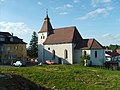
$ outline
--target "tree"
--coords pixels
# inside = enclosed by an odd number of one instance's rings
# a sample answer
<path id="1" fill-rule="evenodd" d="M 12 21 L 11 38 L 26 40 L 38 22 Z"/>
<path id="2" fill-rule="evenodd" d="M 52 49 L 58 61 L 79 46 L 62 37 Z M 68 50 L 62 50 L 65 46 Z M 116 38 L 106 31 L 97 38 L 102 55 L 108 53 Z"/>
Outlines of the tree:
<path id="1" fill-rule="evenodd" d="M 106 49 L 110 49 L 114 51 L 117 51 L 115 50 L 120 48 L 120 46 L 116 44 L 117 45 L 110 44 L 110 45 L 105 47 Z"/>
<path id="2" fill-rule="evenodd" d="M 81 65 L 84 65 L 84 60 L 90 60 L 90 55 L 82 55 L 81 58 Z"/>
<path id="3" fill-rule="evenodd" d="M 31 58 L 37 58 L 38 56 L 38 37 L 35 31 L 34 31 L 32 35 L 31 42 L 30 40 L 29 46 L 27 52 L 28 56 Z"/>

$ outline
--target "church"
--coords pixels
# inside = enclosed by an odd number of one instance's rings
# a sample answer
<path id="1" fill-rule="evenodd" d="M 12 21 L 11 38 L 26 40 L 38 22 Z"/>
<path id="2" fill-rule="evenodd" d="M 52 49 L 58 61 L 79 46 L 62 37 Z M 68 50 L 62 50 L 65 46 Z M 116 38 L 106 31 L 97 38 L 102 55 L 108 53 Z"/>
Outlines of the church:
<path id="1" fill-rule="evenodd" d="M 38 33 L 38 58 L 39 62 L 43 62 L 43 63 L 49 60 L 59 64 L 79 64 L 81 61 L 81 57 L 84 55 L 89 55 L 90 57 L 90 59 L 91 65 L 95 65 L 102 66 L 104 62 L 105 58 L 105 53 L 104 48 L 97 40 L 93 39 L 86 39 L 82 38 L 82 37 L 75 26 L 66 27 L 60 28 L 53 28 L 50 22 L 50 19 L 47 13 L 46 16 L 44 20 L 43 24 L 39 32 Z"/>

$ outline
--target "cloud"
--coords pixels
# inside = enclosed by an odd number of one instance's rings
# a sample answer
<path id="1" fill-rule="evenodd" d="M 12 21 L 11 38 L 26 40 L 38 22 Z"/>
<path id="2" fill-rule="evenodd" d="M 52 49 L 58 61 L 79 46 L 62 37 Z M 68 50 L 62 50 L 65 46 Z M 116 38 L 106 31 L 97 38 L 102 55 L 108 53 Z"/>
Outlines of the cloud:
<path id="1" fill-rule="evenodd" d="M 113 40 L 117 38 L 117 37 L 111 34 L 104 34 L 103 33 L 102 38 L 104 38 L 108 40 Z"/>
<path id="2" fill-rule="evenodd" d="M 6 0 L 0 0 L 0 2 L 4 2 Z"/>
<path id="3" fill-rule="evenodd" d="M 103 4 L 104 3 L 109 3 L 113 0 L 91 0 L 91 5 L 94 7 L 98 6 L 96 5 L 101 3 Z"/>
<path id="4" fill-rule="evenodd" d="M 42 5 L 42 1 L 41 3 L 40 1 L 36 4 L 41 5 Z"/>
<path id="5" fill-rule="evenodd" d="M 17 37 L 23 38 L 24 37 L 28 39 L 28 37 L 32 37 L 30 35 L 32 34 L 30 33 L 36 30 L 32 29 L 24 23 L 22 22 L 0 22 L 0 31 L 4 32 L 8 32 L 13 33 L 13 34 L 19 36 Z M 27 41 L 28 41 L 28 40 L 27 39 Z"/>
<path id="6" fill-rule="evenodd" d="M 64 10 L 69 8 L 73 8 L 73 5 L 69 4 L 65 4 L 65 5 L 61 7 L 57 7 L 54 9 L 59 10 Z"/>
<path id="7" fill-rule="evenodd" d="M 112 34 L 106 33 L 108 34 L 103 34 L 100 38 L 100 42 L 101 40 L 104 44 L 108 45 L 113 44 L 119 44 L 120 40 L 119 36 L 120 38 L 120 34 L 114 34 L 116 35 Z"/>
<path id="8" fill-rule="evenodd" d="M 74 3 L 76 3 L 80 2 L 80 0 L 73 0 Z"/>
<path id="9" fill-rule="evenodd" d="M 67 4 L 63 6 L 66 8 L 70 8 L 74 7 L 70 4 Z"/>
<path id="10" fill-rule="evenodd" d="M 91 3 L 92 6 L 95 7 L 96 7 L 96 6 L 99 2 L 99 0 L 92 0 Z"/>
<path id="11" fill-rule="evenodd" d="M 62 12 L 58 14 L 62 15 L 67 15 L 69 13 L 67 12 Z"/>
<path id="12" fill-rule="evenodd" d="M 108 8 L 99 8 L 86 14 L 85 15 L 75 19 L 77 20 L 81 20 L 90 19 L 95 17 L 100 14 L 106 16 L 104 15 L 109 15 L 109 12 L 107 11 L 110 11 L 114 8 L 110 7 L 106 7 Z"/>

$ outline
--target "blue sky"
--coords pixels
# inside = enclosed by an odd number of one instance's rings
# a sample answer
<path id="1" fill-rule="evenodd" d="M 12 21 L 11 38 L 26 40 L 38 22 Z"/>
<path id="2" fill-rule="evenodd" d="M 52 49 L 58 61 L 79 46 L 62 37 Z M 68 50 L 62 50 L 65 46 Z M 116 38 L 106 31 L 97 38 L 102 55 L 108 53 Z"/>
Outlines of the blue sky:
<path id="1" fill-rule="evenodd" d="M 120 46 L 120 0 L 0 0 L 0 31 L 8 31 L 21 38 L 28 43 L 29 43 L 33 31 L 34 31 L 38 32 L 40 29 L 43 23 L 46 13 L 45 13 L 47 8 L 48 9 L 48 13 L 51 21 L 52 26 L 55 28 L 65 27 L 72 26 L 76 26 L 83 38 L 94 38 L 99 41 L 102 45 L 117 44 L 119 44 Z"/>

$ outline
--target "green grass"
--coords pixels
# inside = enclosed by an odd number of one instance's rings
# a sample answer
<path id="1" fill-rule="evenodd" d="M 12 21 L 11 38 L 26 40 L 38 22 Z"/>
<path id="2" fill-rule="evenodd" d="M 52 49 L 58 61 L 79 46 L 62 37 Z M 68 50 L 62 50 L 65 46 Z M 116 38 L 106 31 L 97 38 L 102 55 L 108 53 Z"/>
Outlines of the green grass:
<path id="1" fill-rule="evenodd" d="M 85 67 L 78 65 L 44 65 L 42 66 L 25 67 L 7 68 L 0 68 L 0 73 L 7 73 L 20 75 L 38 84 L 40 84 L 46 87 L 52 88 L 55 87 L 55 89 L 60 90 L 120 90 L 120 71 L 115 71 L 103 69 L 91 67 Z"/>

